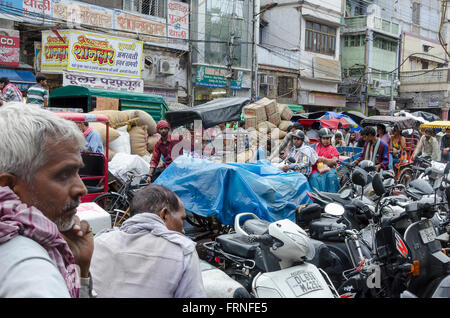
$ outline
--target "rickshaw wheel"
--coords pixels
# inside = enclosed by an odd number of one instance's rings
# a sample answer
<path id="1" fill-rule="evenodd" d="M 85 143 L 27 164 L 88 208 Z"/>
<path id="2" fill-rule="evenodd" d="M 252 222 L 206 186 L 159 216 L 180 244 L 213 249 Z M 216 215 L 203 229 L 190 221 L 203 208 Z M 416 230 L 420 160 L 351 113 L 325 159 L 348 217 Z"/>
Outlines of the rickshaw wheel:
<path id="1" fill-rule="evenodd" d="M 130 204 L 129 204 L 128 200 L 121 196 L 117 194 L 111 193 L 106 193 L 94 198 L 93 202 L 97 204 L 107 212 L 111 215 L 111 222 L 113 227 L 118 220 L 123 217 L 123 213 L 118 212 L 114 210 L 128 211 L 127 210 Z M 129 217 L 128 216 L 124 216 L 123 220 Z"/>
<path id="2" fill-rule="evenodd" d="M 402 184 L 406 186 L 409 186 L 409 183 L 413 180 L 414 176 L 414 173 L 412 169 L 407 168 L 400 172 L 399 179 L 398 179 L 400 184 Z"/>

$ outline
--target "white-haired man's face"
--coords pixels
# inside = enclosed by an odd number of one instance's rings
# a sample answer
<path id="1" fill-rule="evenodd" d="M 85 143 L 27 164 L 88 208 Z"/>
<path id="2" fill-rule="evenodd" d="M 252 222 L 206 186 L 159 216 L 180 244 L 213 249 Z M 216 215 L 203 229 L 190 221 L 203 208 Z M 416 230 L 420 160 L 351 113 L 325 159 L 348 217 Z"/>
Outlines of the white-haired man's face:
<path id="1" fill-rule="evenodd" d="M 66 142 L 61 144 L 51 140 L 47 145 L 45 150 L 48 158 L 47 162 L 34 173 L 31 185 L 17 177 L 14 188 L 14 192 L 19 196 L 22 202 L 35 207 L 41 211 L 44 215 L 56 224 L 61 232 L 67 231 L 72 228 L 77 207 L 80 203 L 80 198 L 87 193 L 86 188 L 79 176 L 78 171 L 83 165 L 78 144 L 75 142 Z"/>

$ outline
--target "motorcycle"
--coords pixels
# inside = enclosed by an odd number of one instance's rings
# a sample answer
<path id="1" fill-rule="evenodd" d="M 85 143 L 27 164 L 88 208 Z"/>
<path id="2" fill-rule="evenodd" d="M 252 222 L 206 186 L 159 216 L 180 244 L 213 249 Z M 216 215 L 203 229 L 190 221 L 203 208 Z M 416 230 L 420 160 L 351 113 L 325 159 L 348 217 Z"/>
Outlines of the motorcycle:
<path id="1" fill-rule="evenodd" d="M 347 276 L 347 280 L 337 290 L 345 297 L 404 297 L 443 297 L 450 297 L 449 288 L 450 281 L 449 274 L 449 266 L 450 258 L 443 253 L 441 244 L 436 238 L 436 234 L 431 219 L 435 213 L 433 201 L 428 198 L 423 198 L 419 201 L 408 204 L 400 215 L 392 217 L 383 216 L 380 212 L 380 202 L 388 193 L 383 184 L 379 173 L 373 179 L 374 190 L 380 198 L 375 213 L 372 213 L 371 219 L 374 225 L 374 245 L 372 251 L 373 258 L 361 259 L 361 265 Z M 403 236 L 392 226 L 405 218 L 410 219 L 411 223 L 406 230 Z M 388 200 L 383 204 L 391 204 Z"/>
<path id="2" fill-rule="evenodd" d="M 204 247 L 210 253 L 209 260 L 217 267 L 244 286 L 253 297 L 282 298 L 335 298 L 339 296 L 329 277 L 324 271 L 308 261 L 314 259 L 317 248 L 304 230 L 293 222 L 287 219 L 271 222 L 263 221 L 252 213 L 241 213 L 236 216 L 234 226 L 236 233 L 226 234 L 216 237 L 214 241 L 202 243 Z M 241 227 L 241 219 L 251 217 L 243 222 Z M 325 248 L 320 242 L 316 242 L 320 247 Z"/>

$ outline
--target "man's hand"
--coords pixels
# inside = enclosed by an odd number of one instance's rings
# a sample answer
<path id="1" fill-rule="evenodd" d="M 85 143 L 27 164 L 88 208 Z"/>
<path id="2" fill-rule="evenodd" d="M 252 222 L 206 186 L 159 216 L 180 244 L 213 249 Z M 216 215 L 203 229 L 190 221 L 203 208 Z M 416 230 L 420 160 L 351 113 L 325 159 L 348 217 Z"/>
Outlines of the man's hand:
<path id="1" fill-rule="evenodd" d="M 286 166 L 283 166 L 283 171 L 287 172 L 290 168 L 288 165 L 284 165 Z"/>
<path id="2" fill-rule="evenodd" d="M 82 221 L 75 215 L 75 223 L 73 227 L 68 231 L 61 233 L 63 237 L 68 244 L 73 254 L 75 259 L 75 263 L 79 266 L 81 271 L 80 274 L 81 277 L 86 278 L 89 276 L 89 269 L 94 247 L 93 236 L 91 227 L 87 221 Z"/>

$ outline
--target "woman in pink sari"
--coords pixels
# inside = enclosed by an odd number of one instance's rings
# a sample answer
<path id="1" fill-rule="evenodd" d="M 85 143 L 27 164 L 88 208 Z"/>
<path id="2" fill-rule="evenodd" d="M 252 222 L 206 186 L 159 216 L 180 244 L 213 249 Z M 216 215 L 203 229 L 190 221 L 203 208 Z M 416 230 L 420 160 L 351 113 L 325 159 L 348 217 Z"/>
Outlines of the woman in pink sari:
<path id="1" fill-rule="evenodd" d="M 319 132 L 320 141 L 317 145 L 315 149 L 319 157 L 315 165 L 309 178 L 309 182 L 312 189 L 321 191 L 337 193 L 340 189 L 340 185 L 335 168 L 339 155 L 337 149 L 331 145 L 332 132 L 327 128 L 322 128 Z"/>

